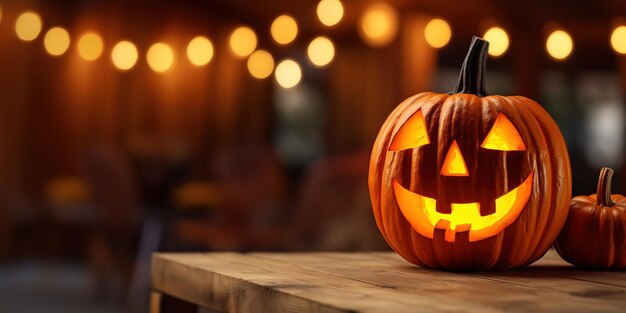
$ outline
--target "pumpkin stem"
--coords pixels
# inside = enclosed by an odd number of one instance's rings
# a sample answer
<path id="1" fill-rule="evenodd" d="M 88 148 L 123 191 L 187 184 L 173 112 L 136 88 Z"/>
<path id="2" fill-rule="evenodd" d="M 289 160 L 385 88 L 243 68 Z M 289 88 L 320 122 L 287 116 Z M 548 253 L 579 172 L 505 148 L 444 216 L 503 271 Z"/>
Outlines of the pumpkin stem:
<path id="1" fill-rule="evenodd" d="M 600 171 L 598 183 L 597 188 L 597 198 L 596 203 L 600 206 L 607 206 L 607 207 L 615 205 L 611 198 L 611 182 L 614 171 L 613 169 L 604 167 Z"/>
<path id="2" fill-rule="evenodd" d="M 473 94 L 482 97 L 487 95 L 485 88 L 484 78 L 486 69 L 487 55 L 489 42 L 481 38 L 474 36 L 472 39 L 468 52 L 463 63 L 458 81 L 456 87 L 448 94 L 457 94 L 461 93 L 468 94 Z"/>

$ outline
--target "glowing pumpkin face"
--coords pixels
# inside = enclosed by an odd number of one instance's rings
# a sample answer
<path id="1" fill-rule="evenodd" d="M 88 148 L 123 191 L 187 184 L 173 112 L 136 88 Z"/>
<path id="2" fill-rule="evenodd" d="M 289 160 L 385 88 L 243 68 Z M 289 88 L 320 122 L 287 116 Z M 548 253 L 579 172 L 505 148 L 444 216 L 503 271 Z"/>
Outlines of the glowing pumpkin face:
<path id="1" fill-rule="evenodd" d="M 370 163 L 369 185 L 374 214 L 379 229 L 392 248 L 412 263 L 442 269 L 468 269 L 513 268 L 529 264 L 541 257 L 553 243 L 565 221 L 571 192 L 571 177 L 566 145 L 558 128 L 547 112 L 532 100 L 522 97 L 487 96 L 484 90 L 484 69 L 486 60 L 487 42 L 475 37 L 464 63 L 458 85 L 451 94 L 422 93 L 407 99 L 392 112 L 381 129 L 374 145 Z"/>
<path id="2" fill-rule="evenodd" d="M 533 178 L 532 170 L 523 182 L 495 199 L 495 210 L 481 210 L 481 208 L 492 208 L 493 206 L 483 205 L 479 202 L 450 202 L 450 213 L 443 213 L 437 210 L 437 199 L 409 191 L 394 178 L 393 187 L 400 210 L 404 216 L 419 234 L 432 239 L 436 230 L 443 232 L 445 241 L 454 242 L 457 234 L 468 233 L 468 241 L 477 241 L 497 234 L 513 222 L 519 215 L 525 206 L 531 194 Z M 518 131 L 504 114 L 499 113 L 493 125 L 479 148 L 498 151 L 525 151 L 526 147 Z M 390 147 L 389 151 L 398 151 L 417 148 L 430 143 L 422 112 L 419 110 L 403 125 L 394 138 Z M 445 155 L 439 175 L 453 177 L 466 177 L 470 176 L 466 162 L 456 140 L 453 140 Z M 478 168 L 475 174 L 479 175 Z"/>

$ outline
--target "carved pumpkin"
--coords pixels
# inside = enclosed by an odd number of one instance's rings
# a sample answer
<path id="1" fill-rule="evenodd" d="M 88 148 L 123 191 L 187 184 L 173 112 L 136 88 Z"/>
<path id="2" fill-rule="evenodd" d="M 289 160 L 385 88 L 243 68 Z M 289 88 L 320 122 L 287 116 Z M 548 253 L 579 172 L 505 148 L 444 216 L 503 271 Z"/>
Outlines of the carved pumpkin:
<path id="1" fill-rule="evenodd" d="M 621 269 L 626 268 L 626 198 L 622 195 L 611 195 L 611 180 L 614 170 L 607 168 L 601 168 L 597 189 L 597 193 L 589 196 L 577 196 L 571 200 L 568 218 L 558 238 L 555 246 L 561 257 L 568 262 L 579 267 L 594 269 Z"/>
<path id="2" fill-rule="evenodd" d="M 543 255 L 554 241 L 565 221 L 571 192 L 571 176 L 569 160 L 564 140 L 556 124 L 545 110 L 535 102 L 525 97 L 488 96 L 484 89 L 484 76 L 488 44 L 485 40 L 474 37 L 463 65 L 457 86 L 450 94 L 421 93 L 407 99 L 392 112 L 382 127 L 375 142 L 371 156 L 369 174 L 369 189 L 377 226 L 391 247 L 407 260 L 415 264 L 434 268 L 453 270 L 514 268 L 532 263 Z"/>

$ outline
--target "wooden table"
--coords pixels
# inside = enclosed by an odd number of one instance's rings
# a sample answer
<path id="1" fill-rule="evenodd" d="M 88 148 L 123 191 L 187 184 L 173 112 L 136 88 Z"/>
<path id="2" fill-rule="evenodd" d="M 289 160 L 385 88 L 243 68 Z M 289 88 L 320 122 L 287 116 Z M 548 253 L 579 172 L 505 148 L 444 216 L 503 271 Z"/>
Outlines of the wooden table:
<path id="1" fill-rule="evenodd" d="M 550 251 L 545 257 L 528 268 L 516 271 L 455 273 L 437 271 L 413 266 L 392 252 L 362 253 L 200 253 L 189 254 L 161 253 L 153 255 L 152 274 L 152 310 L 158 313 L 161 294 L 165 294 L 212 310 L 227 312 L 482 312 L 516 311 L 523 312 L 626 312 L 626 272 L 597 272 L 579 270 L 562 261 L 554 251 Z"/>

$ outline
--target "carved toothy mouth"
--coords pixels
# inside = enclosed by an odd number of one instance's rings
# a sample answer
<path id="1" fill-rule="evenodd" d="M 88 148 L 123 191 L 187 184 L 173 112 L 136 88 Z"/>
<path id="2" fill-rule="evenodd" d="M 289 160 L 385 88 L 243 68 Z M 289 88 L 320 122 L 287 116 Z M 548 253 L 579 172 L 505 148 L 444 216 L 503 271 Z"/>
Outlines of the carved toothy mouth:
<path id="1" fill-rule="evenodd" d="M 397 203 L 403 215 L 412 226 L 414 230 L 423 236 L 433 239 L 436 232 L 445 232 L 444 239 L 448 242 L 454 242 L 459 235 L 468 233 L 470 242 L 481 240 L 495 235 L 499 233 L 516 220 L 526 205 L 532 192 L 533 180 L 533 171 L 521 184 L 495 200 L 495 212 L 481 217 L 479 202 L 465 203 L 451 203 L 451 214 L 440 213 L 436 209 L 436 199 L 426 197 L 410 191 L 405 188 L 394 179 L 392 183 Z"/>

